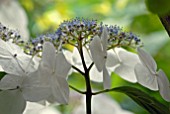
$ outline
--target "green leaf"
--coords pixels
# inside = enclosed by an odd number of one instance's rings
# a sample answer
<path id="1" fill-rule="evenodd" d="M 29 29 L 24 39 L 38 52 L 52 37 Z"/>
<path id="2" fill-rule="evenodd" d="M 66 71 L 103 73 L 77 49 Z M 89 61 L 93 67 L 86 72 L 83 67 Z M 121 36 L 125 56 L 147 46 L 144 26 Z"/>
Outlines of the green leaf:
<path id="1" fill-rule="evenodd" d="M 146 5 L 149 11 L 151 11 L 153 13 L 160 15 L 166 15 L 169 11 L 170 13 L 170 6 L 169 8 L 170 2 L 170 0 L 145 0 Z"/>
<path id="2" fill-rule="evenodd" d="M 0 71 L 0 81 L 7 73 Z"/>
<path id="3" fill-rule="evenodd" d="M 79 73 L 73 72 L 75 73 L 73 73 L 69 76 L 67 80 L 69 84 L 77 88 L 78 89 L 84 89 L 85 87 L 84 77 Z"/>
<path id="4" fill-rule="evenodd" d="M 118 87 L 111 90 L 123 93 L 127 95 L 137 103 L 144 108 L 149 112 L 152 114 L 170 114 L 170 111 L 168 107 L 167 107 L 163 104 L 158 101 L 154 98 L 150 96 L 142 91 L 136 88 L 125 86 L 121 86 L 123 87 Z"/>
<path id="5" fill-rule="evenodd" d="M 156 16 L 158 15 L 150 14 L 141 14 L 143 15 L 138 15 L 134 17 L 131 23 L 130 27 L 132 31 L 140 34 L 144 33 L 145 34 L 150 34 L 152 32 L 161 31 L 159 30 L 164 30 L 164 28 L 163 28 L 161 23 L 158 17 Z"/>

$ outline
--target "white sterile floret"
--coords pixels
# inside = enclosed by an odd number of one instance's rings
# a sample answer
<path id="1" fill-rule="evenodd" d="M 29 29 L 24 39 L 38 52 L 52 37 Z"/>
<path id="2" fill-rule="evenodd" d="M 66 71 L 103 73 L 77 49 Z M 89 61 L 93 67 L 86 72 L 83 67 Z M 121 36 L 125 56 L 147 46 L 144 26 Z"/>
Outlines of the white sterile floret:
<path id="1" fill-rule="evenodd" d="M 26 55 L 20 47 L 16 45 L 11 42 L 6 42 L 1 39 L 0 40 L 0 64 L 5 72 L 8 73 L 12 74 L 19 75 L 27 69 L 27 71 L 34 71 L 36 70 L 36 66 L 34 62 L 34 61 L 31 60 L 32 56 Z M 30 66 L 28 70 L 28 65 Z"/>
<path id="2" fill-rule="evenodd" d="M 26 74 L 23 73 L 19 75 L 8 74 L 3 77 L 0 82 L 0 89 L 2 90 L 0 93 L 0 110 L 4 112 L 4 114 L 21 114 L 25 107 L 25 102 L 28 101 L 34 102 L 39 101 L 45 99 L 49 96 L 50 90 L 49 92 L 49 87 L 40 82 L 40 76 L 35 73 L 37 72 L 32 72 L 34 73 Z M 20 113 L 18 112 L 19 110 L 20 112 Z M 9 109 L 10 107 L 10 111 Z"/>
<path id="3" fill-rule="evenodd" d="M 103 71 L 103 84 L 105 89 L 111 88 L 110 87 L 110 77 L 105 64 L 106 63 L 107 55 L 107 47 L 108 33 L 106 29 L 107 28 L 104 28 L 102 33 L 101 38 L 98 36 L 94 36 L 94 37 L 89 46 L 92 58 L 94 63 L 96 67 L 99 72 Z"/>
<path id="4" fill-rule="evenodd" d="M 133 83 L 137 82 L 137 81 L 134 70 L 136 64 L 140 62 L 139 58 L 138 58 L 137 54 L 130 52 L 129 52 L 122 48 L 114 48 L 113 50 L 109 50 L 108 53 L 108 57 L 106 63 L 106 65 L 110 72 L 111 71 L 112 71 L 119 75 L 120 77 L 130 82 L 134 82 Z"/>
<path id="5" fill-rule="evenodd" d="M 104 66 L 105 66 L 105 64 L 107 57 L 107 42 L 108 36 L 107 36 L 108 34 L 106 28 L 104 28 L 102 33 L 101 38 L 98 36 L 94 36 L 93 40 L 91 42 L 89 47 L 90 49 L 91 55 L 95 65 L 96 65 L 97 68 L 100 73 L 102 71 Z"/>
<path id="6" fill-rule="evenodd" d="M 135 72 L 137 77 L 137 81 L 142 85 L 152 90 L 159 90 L 159 91 L 161 95 L 166 101 L 170 101 L 170 85 L 169 81 L 167 77 L 163 71 L 160 69 L 157 73 L 157 65 L 152 56 L 140 48 L 137 49 L 139 55 L 140 61 L 141 59 L 141 65 L 139 62 L 135 67 Z"/>
<path id="7" fill-rule="evenodd" d="M 66 82 L 67 75 L 71 67 L 71 64 L 68 63 L 63 53 L 59 52 L 56 55 L 55 48 L 52 43 L 48 42 L 45 42 L 43 46 L 42 59 L 42 60 L 38 69 L 40 70 L 39 74 L 41 74 L 43 78 L 42 79 L 43 82 L 49 85 L 50 85 L 51 89 L 50 89 L 52 93 L 49 99 L 53 98 L 56 102 L 63 104 L 66 104 L 68 102 L 69 94 L 69 87 L 67 81 Z"/>
<path id="8" fill-rule="evenodd" d="M 19 92 L 21 92 L 23 96 L 24 100 L 29 101 L 33 101 L 33 102 L 42 100 L 48 97 L 49 95 L 49 87 L 40 82 L 40 78 L 41 78 L 40 76 L 35 73 L 37 72 L 34 72 L 27 75 L 25 74 L 19 75 L 14 75 L 8 74 L 3 77 L 0 82 L 0 89 L 3 90 L 11 90 L 11 91 L 15 90 L 19 90 Z"/>

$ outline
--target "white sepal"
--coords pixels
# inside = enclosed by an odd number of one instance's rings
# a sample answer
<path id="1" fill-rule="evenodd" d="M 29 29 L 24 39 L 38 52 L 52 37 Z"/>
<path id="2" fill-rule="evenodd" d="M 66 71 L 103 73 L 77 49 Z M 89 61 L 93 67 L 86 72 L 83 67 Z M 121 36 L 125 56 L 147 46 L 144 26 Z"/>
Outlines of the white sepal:
<path id="1" fill-rule="evenodd" d="M 152 56 L 145 51 L 138 47 L 137 49 L 139 57 L 142 62 L 150 71 L 150 72 L 154 74 L 157 69 L 157 65 Z"/>
<path id="2" fill-rule="evenodd" d="M 138 83 L 139 83 L 145 87 L 146 87 L 152 90 L 158 90 L 158 84 L 156 75 L 150 73 L 150 71 L 146 68 L 147 67 L 143 65 L 138 63 L 135 67 L 135 71 Z"/>
<path id="3" fill-rule="evenodd" d="M 109 73 L 107 69 L 106 68 L 105 66 L 103 69 L 103 85 L 104 89 L 110 89 L 111 87 L 111 81 Z"/>
<path id="4" fill-rule="evenodd" d="M 103 48 L 101 41 L 101 39 L 97 36 L 95 36 L 91 42 L 90 45 L 90 50 L 92 57 L 93 60 L 99 72 L 101 72 L 102 71 L 106 61 L 107 56 L 106 56 L 104 51 Z"/>
<path id="5" fill-rule="evenodd" d="M 170 102 L 170 84 L 168 79 L 164 72 L 160 69 L 158 72 L 158 83 L 159 91 L 161 95 L 166 101 Z"/>

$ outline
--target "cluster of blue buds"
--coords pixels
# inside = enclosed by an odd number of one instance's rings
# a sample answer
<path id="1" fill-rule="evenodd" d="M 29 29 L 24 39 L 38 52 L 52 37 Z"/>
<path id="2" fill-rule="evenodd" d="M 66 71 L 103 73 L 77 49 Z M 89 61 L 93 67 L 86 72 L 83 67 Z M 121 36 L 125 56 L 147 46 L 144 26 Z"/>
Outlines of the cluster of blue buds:
<path id="1" fill-rule="evenodd" d="M 28 54 L 32 55 L 38 52 L 42 51 L 42 45 L 44 41 L 49 41 L 53 43 L 56 48 L 57 49 L 61 49 L 65 44 L 69 44 L 74 46 L 78 46 L 79 44 L 77 43 L 81 43 L 83 45 L 89 44 L 92 40 L 95 35 L 97 35 L 100 37 L 102 33 L 104 27 L 107 28 L 108 34 L 107 41 L 108 39 L 108 49 L 111 49 L 115 47 L 128 46 L 134 47 L 138 45 L 141 45 L 140 40 L 136 35 L 130 32 L 124 32 L 119 26 L 115 25 L 107 26 L 109 25 L 103 25 L 103 23 L 102 22 L 98 24 L 97 20 L 92 19 L 76 18 L 74 19 L 68 20 L 61 23 L 57 29 L 55 33 L 43 35 L 41 35 L 34 39 L 30 39 L 30 41 L 28 42 L 24 42 L 21 40 L 21 36 L 19 35 L 17 31 L 11 30 L 4 26 L 0 23 L 0 38 L 6 41 L 12 39 L 14 43 L 18 44 L 23 47 L 24 51 Z"/>
<path id="2" fill-rule="evenodd" d="M 60 47 L 65 44 L 69 44 L 74 46 L 78 46 L 78 43 L 81 42 L 83 46 L 84 45 L 88 44 L 92 40 L 95 35 L 101 36 L 102 32 L 104 27 L 106 27 L 108 31 L 108 49 L 115 48 L 113 47 L 120 46 L 133 46 L 140 45 L 140 39 L 134 34 L 130 32 L 124 32 L 120 27 L 115 25 L 113 26 L 103 25 L 103 23 L 98 24 L 97 21 L 97 20 L 92 19 L 92 20 L 81 18 L 74 18 L 76 19 L 67 20 L 60 24 L 58 28 L 54 34 L 49 34 L 44 36 L 40 36 L 33 40 L 31 41 L 35 44 L 38 44 L 43 42 L 45 40 L 51 41 L 56 47 Z"/>

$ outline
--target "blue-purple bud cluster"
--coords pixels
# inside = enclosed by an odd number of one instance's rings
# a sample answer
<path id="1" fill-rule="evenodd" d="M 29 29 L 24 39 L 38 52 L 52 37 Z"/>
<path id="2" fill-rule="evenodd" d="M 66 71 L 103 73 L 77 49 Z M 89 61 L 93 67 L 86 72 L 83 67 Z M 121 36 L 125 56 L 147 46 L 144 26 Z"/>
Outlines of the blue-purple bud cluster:
<path id="1" fill-rule="evenodd" d="M 83 45 L 89 44 L 93 39 L 94 36 L 97 35 L 100 37 L 104 28 L 104 26 L 107 30 L 108 34 L 107 38 L 108 42 L 108 49 L 111 49 L 115 47 L 126 46 L 136 47 L 137 45 L 141 45 L 140 40 L 136 35 L 130 32 L 125 32 L 118 26 L 116 25 L 112 26 L 114 25 L 107 26 L 109 25 L 104 25 L 102 22 L 98 24 L 97 20 L 92 19 L 76 18 L 75 19 L 67 20 L 61 23 L 55 32 L 51 34 L 41 35 L 34 39 L 32 39 L 28 42 L 23 42 L 20 37 L 21 37 L 18 33 L 17 31 L 11 30 L 0 24 L 0 38 L 6 41 L 13 39 L 13 42 L 17 44 L 22 43 L 24 46 L 24 51 L 28 54 L 34 54 L 42 50 L 42 43 L 43 45 L 44 41 L 48 41 L 52 42 L 57 49 L 62 47 L 63 45 L 68 44 L 75 46 L 76 46 L 80 45 L 77 43 L 81 43 Z"/>
<path id="2" fill-rule="evenodd" d="M 56 46 L 60 46 L 66 44 L 70 44 L 74 46 L 78 46 L 78 42 L 81 42 L 83 46 L 84 45 L 88 44 L 93 38 L 96 35 L 101 36 L 102 32 L 104 27 L 106 27 L 108 31 L 108 49 L 113 48 L 117 46 L 133 46 L 140 45 L 140 39 L 134 34 L 130 32 L 125 32 L 118 26 L 114 25 L 109 26 L 107 25 L 103 25 L 103 23 L 98 24 L 97 21 L 97 20 L 92 19 L 92 20 L 81 18 L 77 18 L 73 19 L 62 22 L 54 34 L 48 35 L 52 39 L 49 39 L 45 37 L 39 37 L 33 40 L 33 42 L 44 42 L 41 40 L 47 40 L 47 39 L 53 42 Z"/>

